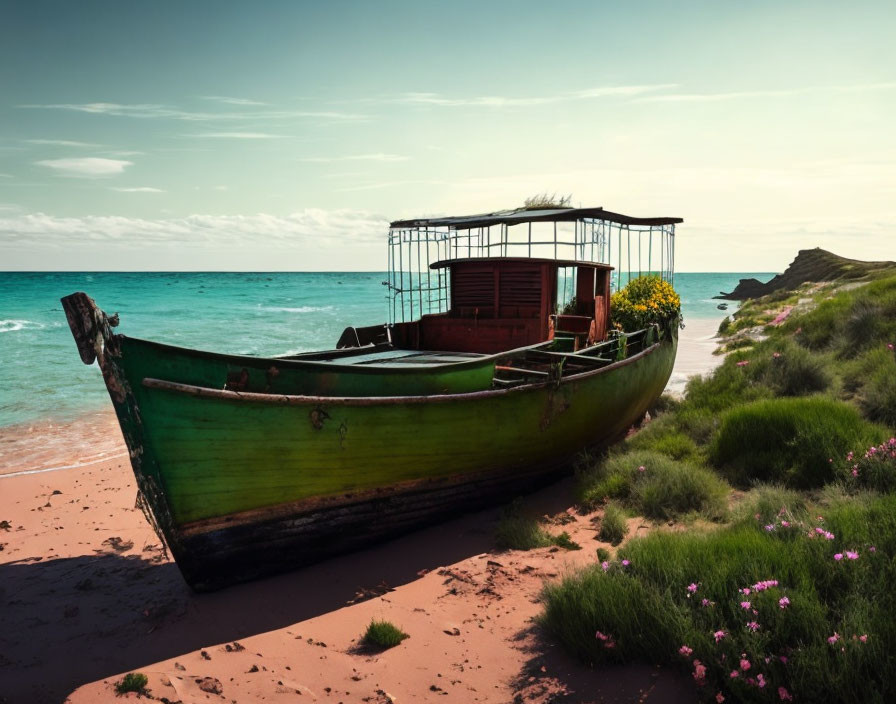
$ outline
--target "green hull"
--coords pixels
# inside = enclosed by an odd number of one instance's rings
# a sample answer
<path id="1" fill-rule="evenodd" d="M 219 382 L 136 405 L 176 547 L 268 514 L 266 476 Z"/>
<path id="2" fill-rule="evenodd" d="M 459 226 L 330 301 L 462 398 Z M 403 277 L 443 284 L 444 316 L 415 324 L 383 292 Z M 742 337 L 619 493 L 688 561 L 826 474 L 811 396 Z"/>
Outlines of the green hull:
<path id="1" fill-rule="evenodd" d="M 659 398 L 672 371 L 678 332 L 671 328 L 658 341 L 627 359 L 561 379 L 503 389 L 433 395 L 363 396 L 221 391 L 222 382 L 170 373 L 177 364 L 146 356 L 145 351 L 162 348 L 111 334 L 100 310 L 93 321 L 106 343 L 99 360 L 131 454 L 133 466 L 150 518 L 162 533 L 187 581 L 196 589 L 211 589 L 289 568 L 479 506 L 496 496 L 518 491 L 563 467 L 581 448 L 606 444 L 620 437 Z M 215 365 L 201 353 L 192 353 L 195 365 L 207 371 Z M 260 370 L 276 360 L 258 360 Z"/>

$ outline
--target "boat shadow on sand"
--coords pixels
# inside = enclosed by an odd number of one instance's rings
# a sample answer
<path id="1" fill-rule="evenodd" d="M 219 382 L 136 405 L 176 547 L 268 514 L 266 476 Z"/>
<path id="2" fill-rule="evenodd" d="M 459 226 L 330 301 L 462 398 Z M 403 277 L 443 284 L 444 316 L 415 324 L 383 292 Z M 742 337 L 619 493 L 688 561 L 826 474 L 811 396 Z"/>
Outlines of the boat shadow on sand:
<path id="1" fill-rule="evenodd" d="M 186 585 L 175 564 L 155 551 L 124 555 L 111 548 L 99 554 L 53 559 L 28 558 L 0 564 L 0 702 L 60 702 L 78 686 L 213 645 L 279 629 L 335 610 L 417 579 L 419 574 L 493 549 L 493 531 L 498 509 L 489 509 L 455 519 L 361 551 L 343 555 L 282 575 L 236 586 L 214 593 L 196 594 Z"/>
<path id="2" fill-rule="evenodd" d="M 82 685 L 215 645 L 281 629 L 414 581 L 420 574 L 494 549 L 494 529 L 500 510 L 494 508 L 470 514 L 358 552 L 343 555 L 282 575 L 204 594 L 193 593 L 183 580 L 175 564 L 151 548 L 140 555 L 117 553 L 114 548 L 100 554 L 54 559 L 24 559 L 0 565 L 0 704 L 19 702 L 59 702 Z M 648 666 L 620 667 L 597 673 L 576 663 L 534 630 L 525 630 L 516 644 L 530 659 L 511 685 L 524 698 L 543 689 L 564 693 L 564 702 L 594 701 L 595 682 L 603 680 L 607 695 L 620 701 L 636 701 L 656 682 L 650 701 L 677 702 L 682 689 L 665 673 L 659 681 Z M 530 496 L 526 503 L 539 512 L 556 513 L 567 506 L 571 486 L 566 479 Z"/>

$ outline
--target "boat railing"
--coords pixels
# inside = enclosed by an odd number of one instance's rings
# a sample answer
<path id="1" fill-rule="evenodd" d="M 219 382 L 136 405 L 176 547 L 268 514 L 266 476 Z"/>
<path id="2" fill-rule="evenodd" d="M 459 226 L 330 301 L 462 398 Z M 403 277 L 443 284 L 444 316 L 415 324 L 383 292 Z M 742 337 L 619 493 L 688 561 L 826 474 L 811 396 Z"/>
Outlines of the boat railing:
<path id="1" fill-rule="evenodd" d="M 487 259 L 512 257 L 550 259 L 567 262 L 597 263 L 612 266 L 611 290 L 617 290 L 639 275 L 654 274 L 672 283 L 674 272 L 674 224 L 630 224 L 597 217 L 583 217 L 577 220 L 559 221 L 530 221 L 517 224 L 499 223 L 477 227 L 418 226 L 392 227 L 388 237 L 388 279 L 382 283 L 387 286 L 388 316 L 391 323 L 414 321 L 425 315 L 446 312 L 450 306 L 450 272 L 448 267 L 432 268 L 432 263 L 464 259 Z M 572 268 L 558 273 L 561 287 L 575 273 Z"/>
<path id="2" fill-rule="evenodd" d="M 498 388 L 503 388 L 547 381 L 559 382 L 565 378 L 593 371 L 630 358 L 642 352 L 661 340 L 666 333 L 659 325 L 652 325 L 646 328 L 632 332 L 613 331 L 607 340 L 576 351 L 557 350 L 556 339 L 553 345 L 543 345 L 515 351 L 496 364 L 493 385 Z"/>

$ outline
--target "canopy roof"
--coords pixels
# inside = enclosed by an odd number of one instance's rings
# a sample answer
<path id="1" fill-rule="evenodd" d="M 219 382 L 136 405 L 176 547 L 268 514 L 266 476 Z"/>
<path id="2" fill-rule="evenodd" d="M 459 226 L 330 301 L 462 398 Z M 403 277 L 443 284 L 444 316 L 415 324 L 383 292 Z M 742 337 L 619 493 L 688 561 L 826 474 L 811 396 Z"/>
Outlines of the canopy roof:
<path id="1" fill-rule="evenodd" d="M 446 227 L 459 230 L 486 227 L 499 224 L 516 225 L 531 222 L 558 222 L 575 221 L 585 218 L 603 220 L 625 225 L 655 226 L 676 224 L 684 221 L 680 218 L 666 217 L 638 218 L 611 212 L 599 207 L 591 208 L 569 208 L 533 209 L 521 208 L 477 215 L 403 220 L 391 222 L 390 227 L 394 229 L 412 229 L 430 227 Z"/>
<path id="2" fill-rule="evenodd" d="M 497 264 L 522 262 L 531 263 L 547 263 L 561 267 L 584 267 L 603 270 L 613 270 L 612 266 L 596 262 L 564 259 L 518 257 L 472 257 L 468 258 L 440 260 L 429 265 L 431 269 L 435 269 L 449 267 L 459 263 L 479 263 L 493 266 Z"/>

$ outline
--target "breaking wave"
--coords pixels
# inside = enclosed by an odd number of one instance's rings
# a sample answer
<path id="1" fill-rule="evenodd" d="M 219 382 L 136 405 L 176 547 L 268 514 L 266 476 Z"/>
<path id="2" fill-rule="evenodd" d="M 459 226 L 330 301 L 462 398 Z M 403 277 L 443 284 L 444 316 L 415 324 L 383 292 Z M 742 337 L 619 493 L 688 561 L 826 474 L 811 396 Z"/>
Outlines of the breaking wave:
<path id="1" fill-rule="evenodd" d="M 11 332 L 26 329 L 39 329 L 44 327 L 44 325 L 40 323 L 28 320 L 12 319 L 7 319 L 3 320 L 0 320 L 0 333 L 5 332 Z"/>
<path id="2" fill-rule="evenodd" d="M 311 306 L 301 306 L 299 307 L 262 307 L 262 310 L 273 312 L 304 313 L 308 313 L 332 310 L 334 306 L 323 306 L 319 307 Z"/>

